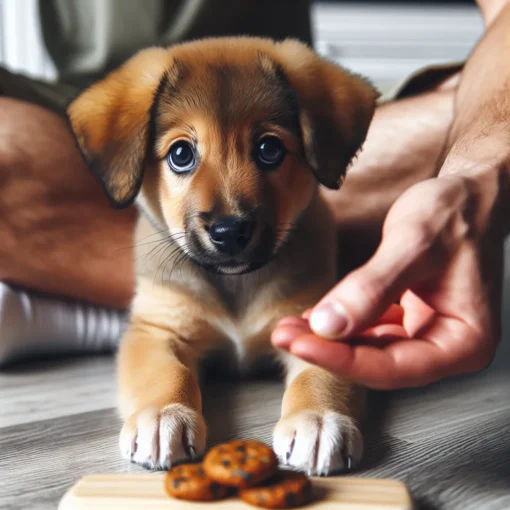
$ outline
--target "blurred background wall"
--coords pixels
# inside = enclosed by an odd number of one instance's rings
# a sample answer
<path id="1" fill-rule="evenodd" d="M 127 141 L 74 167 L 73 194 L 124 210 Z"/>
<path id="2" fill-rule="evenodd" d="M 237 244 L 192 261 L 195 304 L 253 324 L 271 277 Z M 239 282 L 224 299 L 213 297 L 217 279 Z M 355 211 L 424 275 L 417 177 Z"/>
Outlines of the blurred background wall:
<path id="1" fill-rule="evenodd" d="M 379 87 L 384 87 L 429 64 L 455 61 L 464 59 L 482 32 L 482 21 L 474 2 L 364 2 L 343 2 L 331 1 L 314 2 L 313 15 L 316 47 L 318 51 L 328 56 L 356 72 L 366 75 Z M 38 21 L 37 0 L 0 0 L 0 63 L 8 67 L 38 77 L 55 78 L 55 70 L 42 45 Z"/>

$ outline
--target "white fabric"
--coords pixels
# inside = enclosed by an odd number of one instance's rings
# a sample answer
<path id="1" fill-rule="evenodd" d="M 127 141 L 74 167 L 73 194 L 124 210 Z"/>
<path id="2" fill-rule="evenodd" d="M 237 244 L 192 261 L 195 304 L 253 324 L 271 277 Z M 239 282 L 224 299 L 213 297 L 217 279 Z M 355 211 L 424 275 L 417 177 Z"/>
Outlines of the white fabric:
<path id="1" fill-rule="evenodd" d="M 60 353 L 65 354 L 80 354 L 110 351 L 116 348 L 127 319 L 127 313 L 82 303 L 40 296 L 20 289 L 13 288 L 0 282 L 0 367 L 22 358 Z"/>

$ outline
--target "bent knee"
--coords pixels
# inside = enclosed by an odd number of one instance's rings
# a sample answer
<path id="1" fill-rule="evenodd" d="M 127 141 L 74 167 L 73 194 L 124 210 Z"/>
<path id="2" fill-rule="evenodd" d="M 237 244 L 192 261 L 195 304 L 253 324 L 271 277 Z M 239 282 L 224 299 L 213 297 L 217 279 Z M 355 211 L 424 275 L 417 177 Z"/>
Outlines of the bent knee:
<path id="1" fill-rule="evenodd" d="M 56 185 L 59 181 L 62 185 L 63 174 L 70 173 L 78 177 L 87 173 L 84 163 L 75 145 L 74 139 L 64 119 L 55 113 L 39 106 L 7 97 L 0 97 L 0 171 L 3 178 L 0 182 L 2 187 L 11 177 L 17 181 L 24 178 Z"/>
<path id="2" fill-rule="evenodd" d="M 17 162 L 24 156 L 43 153 L 47 154 L 62 150 L 75 151 L 73 138 L 63 118 L 51 111 L 36 105 L 26 102 L 6 97 L 0 97 L 0 162 Z"/>

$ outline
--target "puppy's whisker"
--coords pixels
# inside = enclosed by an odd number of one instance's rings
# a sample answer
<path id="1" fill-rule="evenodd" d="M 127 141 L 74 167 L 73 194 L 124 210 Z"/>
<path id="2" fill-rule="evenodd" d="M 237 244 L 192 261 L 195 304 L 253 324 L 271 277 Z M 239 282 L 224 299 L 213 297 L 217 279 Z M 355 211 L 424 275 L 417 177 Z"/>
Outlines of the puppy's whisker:
<path id="1" fill-rule="evenodd" d="M 163 246 L 173 246 L 173 240 L 171 237 L 169 237 L 155 241 L 152 241 L 148 243 L 144 243 L 133 246 L 138 247 L 155 243 L 159 243 L 154 247 L 147 253 L 141 254 L 141 256 L 135 260 L 139 261 L 143 258 L 145 258 L 142 268 L 156 255 L 160 252 Z"/>
<path id="2" fill-rule="evenodd" d="M 174 257 L 174 255 L 182 250 L 182 247 L 180 246 L 175 247 L 175 245 L 172 245 L 174 248 L 168 255 L 164 257 L 161 263 L 160 264 L 158 259 L 158 267 L 154 275 L 154 283 L 161 268 L 163 268 L 161 274 L 161 284 L 163 284 L 164 280 L 164 276 L 166 268 L 166 266 L 170 260 Z"/>
<path id="3" fill-rule="evenodd" d="M 135 244 L 131 246 L 124 248 L 123 249 L 140 247 L 162 242 L 168 241 L 172 239 L 170 236 L 165 238 L 151 241 L 144 243 Z"/>
<path id="4" fill-rule="evenodd" d="M 158 245 L 151 249 L 149 253 L 143 255 L 139 258 L 146 257 L 141 267 L 143 269 L 147 265 L 150 260 L 159 255 L 158 264 L 162 254 L 164 254 L 168 247 L 178 245 L 177 241 L 185 237 L 187 233 L 183 232 L 182 233 L 178 233 L 173 236 L 171 235 L 163 239 L 146 243 L 141 244 L 151 244 L 157 241 Z"/>
<path id="5" fill-rule="evenodd" d="M 180 273 L 182 277 L 182 271 L 187 258 L 187 254 L 186 252 L 185 257 L 182 257 L 182 259 L 180 263 Z"/>
<path id="6" fill-rule="evenodd" d="M 170 237 L 166 237 L 168 238 L 159 239 L 151 241 L 144 243 L 139 243 L 120 248 L 119 248 L 114 252 L 116 253 L 119 251 L 121 251 L 129 249 L 133 249 L 137 247 L 148 245 L 161 242 L 170 239 Z"/>
<path id="7" fill-rule="evenodd" d="M 168 246 L 171 246 L 171 243 L 167 241 L 162 241 L 157 246 L 152 248 L 150 252 L 144 255 L 141 256 L 144 257 L 144 261 L 141 267 L 143 269 L 152 258 L 158 254 L 164 249 Z"/>
<path id="8" fill-rule="evenodd" d="M 179 248 L 172 244 L 171 244 L 165 248 L 160 254 L 157 263 L 158 265 L 156 270 L 154 274 L 154 283 L 155 281 L 158 273 L 163 263 L 165 262 L 166 258 L 165 254 L 168 249 L 168 248 L 172 247 L 173 248 L 169 256 L 173 256 L 171 255 L 176 252 Z"/>
<path id="9" fill-rule="evenodd" d="M 159 239 L 158 239 L 146 242 L 147 243 L 139 242 L 141 243 L 136 243 L 132 245 L 121 248 L 118 250 L 130 249 L 150 244 L 156 243 L 167 240 L 172 239 L 172 235 L 171 234 L 167 236 Z M 154 236 L 164 234 L 164 233 L 169 234 L 168 230 L 161 230 L 163 231 L 154 232 L 156 233 L 144 237 L 140 239 L 140 241 L 144 241 L 144 240 Z M 185 235 L 185 232 L 183 232 L 182 235 Z"/>
<path id="10" fill-rule="evenodd" d="M 182 254 L 178 255 L 176 258 L 169 275 L 169 280 L 171 280 L 173 272 L 179 264 L 183 263 L 186 258 L 187 258 L 188 254 L 184 251 L 183 250 Z"/>
<path id="11" fill-rule="evenodd" d="M 167 272 L 167 268 L 168 264 L 173 260 L 175 264 L 175 260 L 179 257 L 180 257 L 180 248 L 176 250 L 175 250 L 166 257 L 163 262 L 161 266 L 161 272 L 160 279 L 161 285 L 163 285 L 165 281 L 170 281 L 171 279 L 171 274 L 169 274 L 166 278 L 165 275 Z M 157 271 L 155 276 L 156 277 L 157 275 Z M 158 270 L 159 272 L 159 267 Z"/>
<path id="12" fill-rule="evenodd" d="M 161 231 L 159 231 L 144 237 L 140 239 L 140 241 L 144 241 L 144 240 L 154 236 L 157 235 L 165 233 L 165 232 L 168 233 L 168 231 L 169 230 L 165 229 Z"/>
<path id="13" fill-rule="evenodd" d="M 145 257 L 148 257 L 148 261 L 149 260 L 154 256 L 156 251 L 159 253 L 159 249 L 163 246 L 173 246 L 172 240 L 170 239 L 163 239 L 147 253 L 146 252 Z"/>
<path id="14" fill-rule="evenodd" d="M 162 265 L 164 265 L 161 274 L 161 282 L 163 283 L 167 265 L 173 260 L 174 264 L 168 278 L 171 279 L 171 275 L 174 267 L 181 256 L 180 251 L 185 257 L 187 256 L 189 244 L 187 242 L 185 245 L 179 246 L 168 255 L 163 262 Z M 176 252 L 178 256 L 173 256 Z M 159 272 L 159 267 L 158 270 Z M 157 276 L 157 271 L 156 274 Z"/>

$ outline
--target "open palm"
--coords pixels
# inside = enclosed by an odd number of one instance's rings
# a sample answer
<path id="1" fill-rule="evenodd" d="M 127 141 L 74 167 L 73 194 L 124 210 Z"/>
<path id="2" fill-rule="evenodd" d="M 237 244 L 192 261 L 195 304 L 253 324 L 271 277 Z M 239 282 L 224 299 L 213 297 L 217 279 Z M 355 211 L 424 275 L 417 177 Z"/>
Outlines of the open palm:
<path id="1" fill-rule="evenodd" d="M 503 236 L 492 230 L 489 220 L 494 204 L 485 204 L 473 182 L 457 177 L 442 177 L 423 182 L 412 187 L 397 200 L 389 212 L 383 228 L 383 239 L 378 250 L 366 264 L 343 279 L 317 306 L 302 317 L 286 317 L 279 323 L 272 336 L 274 345 L 346 378 L 373 388 L 383 389 L 423 385 L 450 375 L 479 370 L 491 362 L 499 337 L 499 298 L 501 286 Z M 336 321 L 331 321 L 331 312 L 336 312 Z"/>

